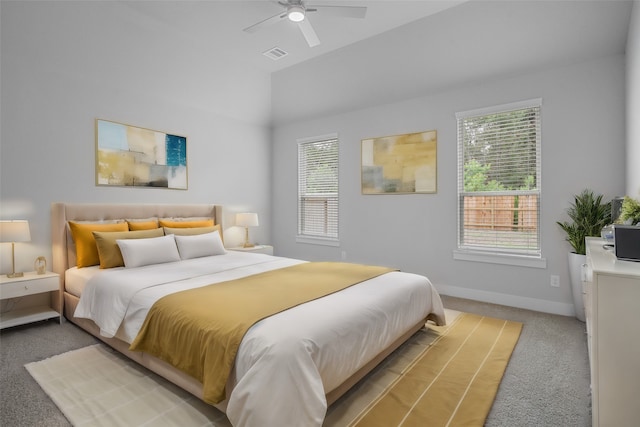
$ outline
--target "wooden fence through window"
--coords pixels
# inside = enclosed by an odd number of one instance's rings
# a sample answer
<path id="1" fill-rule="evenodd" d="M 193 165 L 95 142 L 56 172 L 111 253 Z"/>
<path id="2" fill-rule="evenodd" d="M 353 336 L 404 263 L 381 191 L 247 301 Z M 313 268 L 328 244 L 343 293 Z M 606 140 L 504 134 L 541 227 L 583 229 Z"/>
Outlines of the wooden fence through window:
<path id="1" fill-rule="evenodd" d="M 538 199 L 538 195 L 516 195 L 512 196 L 464 196 L 464 229 L 479 229 L 509 231 L 535 231 L 537 227 Z"/>

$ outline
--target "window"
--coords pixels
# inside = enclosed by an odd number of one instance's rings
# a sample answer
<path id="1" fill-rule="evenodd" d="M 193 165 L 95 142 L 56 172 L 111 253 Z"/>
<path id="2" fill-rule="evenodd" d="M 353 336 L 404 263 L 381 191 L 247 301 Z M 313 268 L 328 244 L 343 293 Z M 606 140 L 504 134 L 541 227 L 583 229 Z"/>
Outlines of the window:
<path id="1" fill-rule="evenodd" d="M 297 241 L 334 245 L 338 245 L 338 219 L 339 213 L 338 184 L 339 170 L 338 158 L 339 152 L 337 134 L 327 135 L 327 136 L 298 140 L 298 236 Z"/>
<path id="2" fill-rule="evenodd" d="M 508 255 L 517 255 L 540 258 L 540 190 L 541 176 L 540 153 L 541 140 L 540 99 L 532 100 L 485 109 L 457 113 L 458 145 L 458 250 Z"/>

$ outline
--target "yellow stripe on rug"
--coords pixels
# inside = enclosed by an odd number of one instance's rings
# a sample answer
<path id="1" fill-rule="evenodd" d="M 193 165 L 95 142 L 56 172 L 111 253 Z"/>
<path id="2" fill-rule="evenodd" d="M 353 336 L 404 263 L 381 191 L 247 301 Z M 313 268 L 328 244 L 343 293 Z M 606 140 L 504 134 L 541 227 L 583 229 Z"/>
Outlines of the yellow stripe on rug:
<path id="1" fill-rule="evenodd" d="M 348 425 L 355 427 L 428 426 L 482 426 L 489 412 L 510 357 L 520 335 L 522 323 L 497 319 L 461 312 L 451 325 L 443 327 L 428 326 L 438 335 L 431 345 L 421 352 L 396 380 L 391 384 Z"/>

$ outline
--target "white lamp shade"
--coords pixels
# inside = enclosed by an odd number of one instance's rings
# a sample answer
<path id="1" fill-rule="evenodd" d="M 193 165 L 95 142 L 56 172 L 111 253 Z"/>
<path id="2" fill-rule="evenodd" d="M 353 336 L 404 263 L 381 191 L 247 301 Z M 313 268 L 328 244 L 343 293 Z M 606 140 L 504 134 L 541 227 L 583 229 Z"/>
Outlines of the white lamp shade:
<path id="1" fill-rule="evenodd" d="M 0 242 L 26 242 L 30 241 L 30 233 L 28 221 L 24 220 L 2 220 L 0 223 Z"/>
<path id="2" fill-rule="evenodd" d="M 253 227 L 259 225 L 257 213 L 237 213 L 236 216 L 236 225 L 244 227 Z"/>

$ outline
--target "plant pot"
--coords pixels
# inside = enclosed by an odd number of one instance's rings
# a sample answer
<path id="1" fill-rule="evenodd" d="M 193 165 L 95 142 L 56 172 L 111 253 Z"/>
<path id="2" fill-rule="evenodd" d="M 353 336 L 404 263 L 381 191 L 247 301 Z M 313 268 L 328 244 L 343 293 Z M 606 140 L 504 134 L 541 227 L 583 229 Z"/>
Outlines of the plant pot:
<path id="1" fill-rule="evenodd" d="M 568 255 L 569 272 L 576 318 L 585 323 L 585 316 L 582 279 L 583 274 L 582 273 L 583 265 L 586 264 L 586 255 L 578 254 L 574 252 L 570 252 Z"/>

